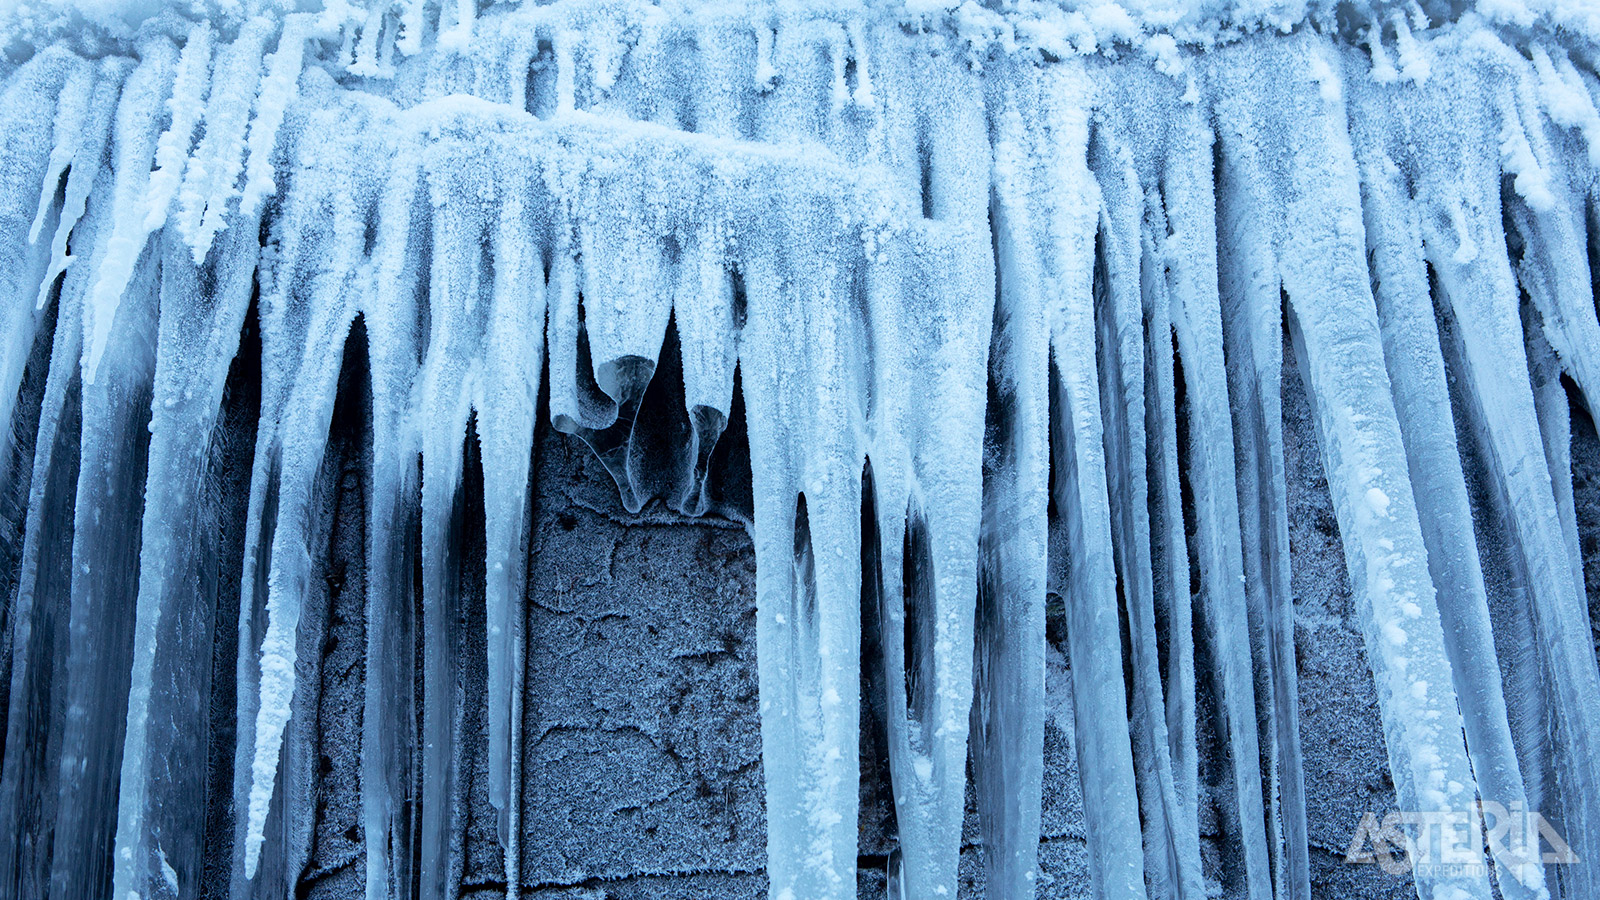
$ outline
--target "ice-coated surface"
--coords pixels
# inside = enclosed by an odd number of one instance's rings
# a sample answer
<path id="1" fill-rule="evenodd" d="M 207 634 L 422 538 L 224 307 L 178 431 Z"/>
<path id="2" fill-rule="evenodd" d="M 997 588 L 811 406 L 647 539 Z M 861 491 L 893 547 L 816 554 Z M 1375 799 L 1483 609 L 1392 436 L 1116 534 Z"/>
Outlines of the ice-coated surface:
<path id="1" fill-rule="evenodd" d="M 1172 2 L 642 3 L 109 4 L 84 1 L 0 7 L 0 485 L 6 498 L 0 897 L 292 897 L 325 851 L 322 781 L 352 779 L 350 882 L 369 898 L 455 899 L 491 844 L 497 891 L 596 885 L 542 835 L 525 794 L 588 739 L 527 733 L 529 703 L 603 730 L 609 714 L 562 705 L 560 681 L 529 669 L 529 639 L 556 633 L 527 600 L 542 584 L 534 449 L 553 429 L 586 443 L 631 517 L 705 516 L 746 529 L 755 555 L 753 620 L 726 628 L 721 654 L 755 671 L 769 897 L 855 898 L 870 868 L 897 900 L 1057 891 L 1038 863 L 1056 838 L 1083 842 L 1082 889 L 1099 898 L 1310 900 L 1314 853 L 1329 851 L 1306 812 L 1324 754 L 1304 725 L 1303 662 L 1292 467 L 1320 463 L 1367 663 L 1397 808 L 1468 814 L 1478 799 L 1542 814 L 1582 860 L 1600 860 L 1600 682 L 1586 592 L 1586 451 L 1600 334 L 1593 289 L 1600 165 L 1600 21 L 1581 0 L 1475 3 Z M 1515 840 L 1487 865 L 1418 868 L 1420 900 L 1600 897 L 1600 866 L 1530 858 Z M 1062 826 L 1045 770 L 1070 756 L 1082 825 Z M 361 713 L 340 730 L 358 765 L 324 751 L 334 706 Z M 621 828 L 690 879 L 719 872 Z M 659 723 L 629 713 L 640 760 L 662 748 Z M 351 578 L 362 586 L 359 614 L 340 606 Z M 730 750 L 722 773 L 756 780 Z"/>

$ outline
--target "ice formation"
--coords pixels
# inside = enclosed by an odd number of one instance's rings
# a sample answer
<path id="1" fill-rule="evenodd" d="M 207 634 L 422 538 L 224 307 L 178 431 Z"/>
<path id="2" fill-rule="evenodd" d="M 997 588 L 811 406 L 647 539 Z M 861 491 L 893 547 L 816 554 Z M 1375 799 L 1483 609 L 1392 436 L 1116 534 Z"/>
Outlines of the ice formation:
<path id="1" fill-rule="evenodd" d="M 0 897 L 185 899 L 219 876 L 233 898 L 290 896 L 308 850 L 305 607 L 317 594 L 321 475 L 347 336 L 362 329 L 370 379 L 367 635 L 361 793 L 367 898 L 454 896 L 459 581 L 464 437 L 483 467 L 490 791 L 514 897 L 519 863 L 519 740 L 531 442 L 542 426 L 581 436 L 608 469 L 630 511 L 655 501 L 695 514 L 723 509 L 713 485 L 739 390 L 750 455 L 770 893 L 775 900 L 854 897 L 862 622 L 881 636 L 899 848 L 892 889 L 914 900 L 955 896 L 969 745 L 988 897 L 1032 898 L 1038 873 L 1046 588 L 1064 597 L 1093 895 L 1107 900 L 1204 897 L 1198 815 L 1194 633 L 1206 636 L 1248 898 L 1310 898 L 1280 395 L 1285 366 L 1304 378 L 1361 618 L 1401 809 L 1469 809 L 1478 797 L 1555 818 L 1581 859 L 1600 859 L 1600 693 L 1572 495 L 1567 389 L 1592 412 L 1600 341 L 1590 260 L 1600 242 L 1600 13 L 1583 0 L 1460 3 L 1176 2 L 713 4 L 571 1 L 549 3 L 119 4 L 8 3 L 0 122 L 0 579 L 5 586 Z M 1600 868 L 1505 858 L 1484 872 L 1417 871 L 1422 900 L 1600 898 Z M 1457 434 L 1490 462 L 1523 593 L 1509 633 L 1493 631 Z M 233 822 L 203 816 L 212 661 L 238 621 Z M 667 340 L 681 352 L 681 417 L 665 435 L 634 427 Z M 259 344 L 258 372 L 235 384 L 243 331 Z M 219 527 L 219 508 L 247 491 L 242 533 Z M 203 869 L 204 846 L 233 846 L 227 874 Z"/>

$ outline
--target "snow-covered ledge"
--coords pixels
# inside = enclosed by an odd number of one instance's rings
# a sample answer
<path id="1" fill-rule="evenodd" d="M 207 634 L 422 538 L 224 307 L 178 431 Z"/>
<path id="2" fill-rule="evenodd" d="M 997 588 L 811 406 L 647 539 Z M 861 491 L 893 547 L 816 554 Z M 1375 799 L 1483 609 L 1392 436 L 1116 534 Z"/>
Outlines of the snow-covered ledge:
<path id="1" fill-rule="evenodd" d="M 461 580 L 483 579 L 488 801 L 498 813 L 510 897 L 519 882 L 521 743 L 532 445 L 545 424 L 588 442 L 634 513 L 650 504 L 741 520 L 753 536 L 770 897 L 777 900 L 855 897 L 862 622 L 880 639 L 898 848 L 889 889 L 913 900 L 955 896 L 969 753 L 989 898 L 1032 898 L 1040 827 L 1047 585 L 1063 597 L 1092 889 L 1099 898 L 1201 897 L 1195 638 L 1205 641 L 1245 897 L 1310 899 L 1285 467 L 1283 372 L 1303 380 L 1361 620 L 1400 810 L 1470 811 L 1478 801 L 1543 813 L 1583 860 L 1600 860 L 1600 694 L 1573 492 L 1568 392 L 1591 414 L 1600 376 L 1591 256 L 1598 244 L 1600 11 L 1584 0 L 1460 3 L 828 3 L 334 3 L 324 7 L 83 2 L 9 5 L 0 111 L 0 420 L 7 701 L 0 793 L 0 896 L 196 897 L 207 822 L 195 788 L 211 737 L 191 721 L 209 707 L 220 569 L 239 590 L 232 897 L 283 897 L 304 863 L 308 794 L 280 765 L 294 756 L 306 664 L 301 612 L 320 572 L 322 474 L 347 337 L 358 320 L 369 344 L 366 657 L 360 780 L 367 898 L 452 896 Z M 1418 867 L 1421 900 L 1600 898 L 1600 865 L 1529 862 L 1514 843 L 1492 866 Z M 1492 617 L 1457 434 L 1488 463 L 1519 586 L 1517 605 Z M 224 391 L 244 330 L 260 329 L 259 405 L 248 472 L 228 482 Z M 464 436 L 484 472 L 482 567 L 467 572 L 461 547 Z M 738 385 L 752 478 L 749 504 L 728 502 L 716 483 Z M 666 341 L 681 361 L 680 411 L 669 427 L 635 427 Z M 242 544 L 211 525 L 223 484 L 249 485 Z"/>

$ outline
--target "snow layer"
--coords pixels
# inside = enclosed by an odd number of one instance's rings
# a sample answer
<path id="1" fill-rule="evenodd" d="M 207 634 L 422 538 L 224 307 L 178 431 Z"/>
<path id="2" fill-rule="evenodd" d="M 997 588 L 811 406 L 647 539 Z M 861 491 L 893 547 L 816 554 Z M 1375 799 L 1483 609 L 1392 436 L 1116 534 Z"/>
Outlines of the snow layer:
<path id="1" fill-rule="evenodd" d="M 1543 811 L 1585 859 L 1600 859 L 1600 696 L 1572 498 L 1569 407 L 1600 391 L 1591 258 L 1600 145 L 1595 14 L 1583 4 L 1489 2 L 1432 19 L 1425 6 L 1282 4 L 1079 3 L 685 7 L 569 0 L 545 6 L 412 3 L 303 9 L 15 4 L 0 109 L 0 418 L 33 424 L 31 460 L 5 453 L 4 486 L 28 495 L 16 591 L 8 603 L 9 686 L 0 809 L 0 895 L 194 897 L 209 841 L 197 798 L 209 737 L 187 723 L 209 707 L 217 621 L 238 621 L 231 896 L 291 893 L 310 851 L 311 674 L 331 425 L 353 324 L 368 341 L 367 647 L 361 778 L 366 896 L 454 897 L 460 888 L 458 790 L 465 723 L 484 712 L 489 792 L 513 895 L 520 861 L 519 778 L 531 449 L 542 422 L 587 442 L 633 512 L 652 504 L 741 518 L 756 545 L 758 656 L 771 897 L 788 900 L 854 897 L 863 634 L 881 670 L 898 839 L 889 882 L 904 898 L 954 897 L 969 753 L 991 896 L 1030 897 L 1038 874 L 1046 597 L 1064 602 L 1075 743 L 1097 897 L 1202 897 L 1196 680 L 1213 685 L 1240 892 L 1253 899 L 1310 897 L 1280 385 L 1287 366 L 1306 383 L 1375 681 L 1399 806 L 1410 811 L 1470 810 L 1477 799 Z M 1512 634 L 1493 630 L 1456 434 L 1489 460 L 1525 592 Z M 224 543 L 212 522 L 242 332 L 260 336 L 243 544 Z M 1600 870 L 1509 854 L 1495 857 L 1502 897 L 1600 897 Z M 466 585 L 483 579 L 486 709 L 467 709 Z M 741 416 L 752 478 L 750 507 L 730 506 L 715 487 L 731 424 Z M 1418 870 L 1422 900 L 1492 897 L 1488 875 L 1462 867 Z M 470 458 L 489 488 L 476 506 L 463 493 Z M 673 392 L 670 422 L 645 411 L 650 390 Z"/>

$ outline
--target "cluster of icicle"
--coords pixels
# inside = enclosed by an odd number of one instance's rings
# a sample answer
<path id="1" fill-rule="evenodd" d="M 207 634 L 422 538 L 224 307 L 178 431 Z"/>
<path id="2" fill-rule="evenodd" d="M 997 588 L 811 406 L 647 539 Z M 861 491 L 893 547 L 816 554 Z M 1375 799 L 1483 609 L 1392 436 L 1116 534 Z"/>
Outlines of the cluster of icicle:
<path id="1" fill-rule="evenodd" d="M 308 738 L 302 609 L 318 575 L 317 493 L 346 337 L 359 317 L 370 340 L 367 657 L 361 776 L 367 898 L 454 896 L 457 652 L 448 637 L 463 574 L 451 532 L 471 419 L 485 476 L 488 772 L 512 897 L 519 873 L 520 719 L 532 445 L 541 390 L 554 427 L 589 441 L 634 511 L 655 498 L 688 513 L 708 510 L 707 474 L 741 379 L 753 479 L 759 677 L 771 897 L 810 900 L 855 896 L 862 610 L 882 631 L 899 862 L 891 884 L 916 900 L 954 896 L 970 745 L 988 897 L 1033 897 L 1040 821 L 1046 587 L 1064 597 L 1091 880 L 1102 899 L 1206 897 L 1198 823 L 1194 623 L 1210 643 L 1246 897 L 1310 898 L 1279 387 L 1285 363 L 1304 377 L 1375 680 L 1399 808 L 1467 810 L 1477 798 L 1544 812 L 1584 859 L 1600 859 L 1600 691 L 1575 527 L 1564 377 L 1592 404 L 1600 342 L 1589 260 L 1600 147 L 1594 48 L 1569 34 L 1495 31 L 1474 18 L 1428 27 L 1416 11 L 1355 24 L 1352 40 L 1304 27 L 1168 57 L 1059 56 L 973 44 L 947 29 L 922 32 L 864 14 L 666 16 L 650 5 L 567 3 L 492 8 L 459 34 L 475 4 L 445 4 L 442 21 L 380 7 L 364 27 L 328 31 L 313 13 L 249 18 L 232 28 L 161 17 L 112 51 L 68 40 L 11 67 L 0 100 L 0 414 L 4 435 L 7 714 L 0 794 L 0 896 L 194 898 L 203 878 L 229 877 L 233 898 L 291 896 L 310 849 L 308 774 L 283 765 Z M 225 383 L 253 304 L 259 317 L 260 392 L 244 543 L 224 545 L 215 526 Z M 218 824 L 203 815 L 216 609 L 237 604 L 238 640 L 231 877 L 201 866 Z M 1522 585 L 1514 634 L 1493 634 L 1454 425 L 1460 416 L 1493 472 Z M 1423 900 L 1600 898 L 1600 868 L 1505 859 L 1495 872 L 1418 871 Z M 629 429 L 670 326 L 682 348 L 683 444 L 663 458 L 646 455 Z M 216 595 L 230 567 L 241 595 Z"/>

